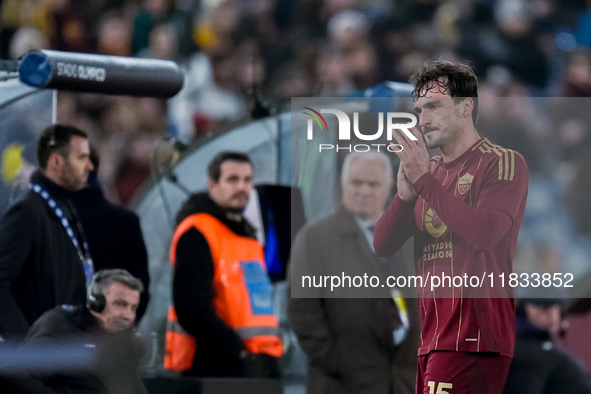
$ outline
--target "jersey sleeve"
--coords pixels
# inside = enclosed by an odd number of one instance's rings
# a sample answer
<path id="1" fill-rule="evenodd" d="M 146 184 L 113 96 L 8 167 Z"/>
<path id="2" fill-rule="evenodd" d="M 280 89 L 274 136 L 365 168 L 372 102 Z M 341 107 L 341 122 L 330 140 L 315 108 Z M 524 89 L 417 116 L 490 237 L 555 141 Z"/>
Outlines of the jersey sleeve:
<path id="1" fill-rule="evenodd" d="M 510 217 L 513 223 L 519 211 L 520 205 L 527 197 L 529 181 L 529 171 L 526 163 L 523 157 L 518 153 L 511 150 L 507 150 L 508 159 L 502 160 L 496 160 L 485 176 L 477 207 L 492 209 L 496 209 L 504 212 Z"/>
<path id="2" fill-rule="evenodd" d="M 414 216 L 414 208 L 416 200 L 411 202 L 404 202 L 397 194 L 394 198 L 392 203 L 378 220 L 375 227 L 373 243 L 376 254 L 383 257 L 392 255 L 398 251 L 402 246 L 415 232 L 417 228 Z"/>
<path id="3" fill-rule="evenodd" d="M 523 157 L 514 151 L 507 150 L 507 159 L 502 162 L 498 159 L 489 166 L 484 177 L 476 206 L 472 206 L 458 199 L 440 183 L 431 173 L 427 173 L 420 177 L 414 185 L 415 190 L 425 199 L 438 214 L 442 221 L 455 233 L 476 249 L 480 251 L 488 250 L 498 243 L 507 233 L 513 224 L 519 212 L 526 200 L 529 180 L 529 171 Z"/>

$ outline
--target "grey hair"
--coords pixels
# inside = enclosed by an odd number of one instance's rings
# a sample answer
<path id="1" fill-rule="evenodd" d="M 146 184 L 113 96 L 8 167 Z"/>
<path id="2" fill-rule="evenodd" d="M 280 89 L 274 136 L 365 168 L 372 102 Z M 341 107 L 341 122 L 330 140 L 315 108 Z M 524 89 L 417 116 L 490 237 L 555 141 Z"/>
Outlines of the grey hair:
<path id="1" fill-rule="evenodd" d="M 369 160 L 373 160 L 381 162 L 384 166 L 385 170 L 385 178 L 386 184 L 393 182 L 393 174 L 392 165 L 388 157 L 385 153 L 372 151 L 370 152 L 354 152 L 347 155 L 344 160 L 341 173 L 341 185 L 344 186 L 348 177 L 350 169 L 352 162 L 358 158 L 363 158 Z"/>
<path id="2" fill-rule="evenodd" d="M 135 291 L 142 293 L 144 289 L 142 282 L 138 279 L 130 274 L 127 270 L 121 269 L 107 269 L 98 271 L 93 277 L 92 281 L 87 290 L 88 294 L 105 294 L 105 292 L 110 286 L 114 282 L 120 283 Z"/>

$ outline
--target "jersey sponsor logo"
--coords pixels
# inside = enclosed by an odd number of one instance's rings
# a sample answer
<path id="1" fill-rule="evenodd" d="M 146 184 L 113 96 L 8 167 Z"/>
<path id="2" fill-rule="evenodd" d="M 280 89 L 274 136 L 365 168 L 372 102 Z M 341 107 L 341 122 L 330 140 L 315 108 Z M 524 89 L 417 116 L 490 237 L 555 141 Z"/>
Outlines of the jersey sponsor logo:
<path id="1" fill-rule="evenodd" d="M 425 221 L 425 226 L 427 230 L 433 237 L 437 238 L 444 234 L 447 229 L 447 227 L 438 216 L 432 208 L 429 208 L 425 216 L 424 223 Z"/>
<path id="2" fill-rule="evenodd" d="M 447 241 L 445 242 L 437 242 L 424 245 L 423 250 L 423 261 L 426 262 L 431 260 L 447 258 L 452 258 L 453 256 L 452 242 Z"/>
<path id="3" fill-rule="evenodd" d="M 458 188 L 459 192 L 463 195 L 469 190 L 472 182 L 474 178 L 474 176 L 468 173 L 465 174 L 465 175 L 458 179 Z"/>

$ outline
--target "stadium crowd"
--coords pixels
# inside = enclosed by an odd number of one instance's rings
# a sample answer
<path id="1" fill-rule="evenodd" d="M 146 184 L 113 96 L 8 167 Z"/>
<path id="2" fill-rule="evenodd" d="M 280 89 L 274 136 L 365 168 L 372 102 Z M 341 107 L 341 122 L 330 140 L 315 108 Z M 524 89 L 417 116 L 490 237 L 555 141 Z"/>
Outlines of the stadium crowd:
<path id="1" fill-rule="evenodd" d="M 177 61 L 186 71 L 185 89 L 168 103 L 153 99 L 60 93 L 59 121 L 75 125 L 89 131 L 92 143 L 98 147 L 104 164 L 99 175 L 110 201 L 127 204 L 136 189 L 149 175 L 149 152 L 155 139 L 168 133 L 187 143 L 221 124 L 249 117 L 257 102 L 277 112 L 292 97 L 349 95 L 388 80 L 406 82 L 412 71 L 429 58 L 465 59 L 472 62 L 480 81 L 481 96 L 554 97 L 582 97 L 591 94 L 591 71 L 590 40 L 591 10 L 585 1 L 520 0 L 514 1 L 362 0 L 285 1 L 277 0 L 177 0 L 97 0 L 82 2 L 67 0 L 2 0 L 1 9 L 0 58 L 15 59 L 27 50 L 37 48 L 126 56 L 150 57 Z M 550 172 L 556 168 L 554 160 L 569 164 L 571 178 L 576 179 L 569 201 L 576 212 L 584 205 L 581 198 L 591 186 L 589 180 L 575 169 L 586 166 L 584 155 L 591 140 L 584 119 L 563 118 L 561 124 L 548 130 L 526 120 L 526 127 L 512 126 L 509 147 L 538 149 L 550 160 L 534 164 L 532 169 Z M 581 220 L 581 231 L 590 232 L 586 220 Z M 542 150 L 551 141 L 553 149 Z"/>
<path id="2" fill-rule="evenodd" d="M 591 209 L 588 203 L 591 181 L 588 170 L 591 164 L 591 120 L 586 97 L 591 96 L 591 4 L 583 0 L 392 0 L 87 0 L 0 0 L 0 59 L 17 59 L 28 50 L 45 49 L 172 60 L 178 62 L 185 72 L 185 88 L 171 100 L 58 92 L 58 121 L 85 130 L 102 158 L 98 174 L 107 201 L 127 206 L 140 185 L 150 177 L 150 158 L 156 139 L 171 135 L 187 144 L 226 124 L 253 117 L 255 110 L 262 107 L 274 114 L 289 109 L 290 97 L 327 97 L 356 95 L 385 81 L 406 82 L 414 71 L 428 59 L 469 60 L 478 76 L 481 101 L 478 130 L 492 141 L 522 153 L 531 171 L 530 199 L 520 241 L 525 244 L 515 261 L 525 267 L 528 260 L 547 261 L 549 271 L 558 271 L 565 251 L 559 247 L 588 251 L 591 234 Z M 572 243 L 555 245 L 551 242 L 556 233 L 541 225 L 548 216 L 566 218 L 567 224 L 559 228 L 563 238 L 572 235 Z M 556 204 L 566 208 L 549 211 Z"/>

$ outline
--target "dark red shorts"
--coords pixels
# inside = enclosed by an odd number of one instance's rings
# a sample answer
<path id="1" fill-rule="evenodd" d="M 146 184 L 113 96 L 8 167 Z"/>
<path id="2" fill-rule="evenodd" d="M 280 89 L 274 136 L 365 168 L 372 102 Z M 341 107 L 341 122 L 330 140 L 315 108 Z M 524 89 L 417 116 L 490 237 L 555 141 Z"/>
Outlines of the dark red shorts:
<path id="1" fill-rule="evenodd" d="M 436 351 L 427 355 L 418 357 L 417 381 L 416 394 L 502 394 L 511 362 L 511 358 L 492 353 L 479 353 Z"/>

